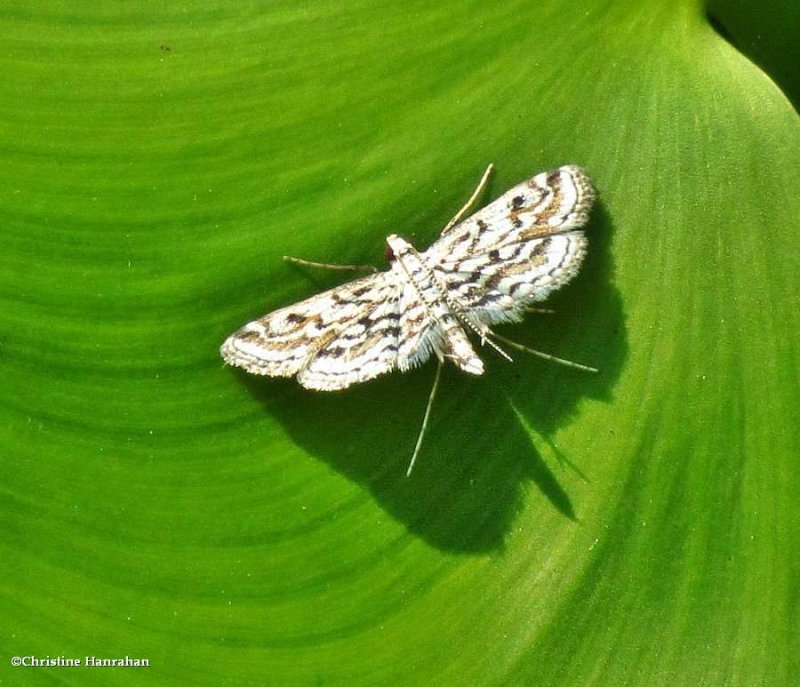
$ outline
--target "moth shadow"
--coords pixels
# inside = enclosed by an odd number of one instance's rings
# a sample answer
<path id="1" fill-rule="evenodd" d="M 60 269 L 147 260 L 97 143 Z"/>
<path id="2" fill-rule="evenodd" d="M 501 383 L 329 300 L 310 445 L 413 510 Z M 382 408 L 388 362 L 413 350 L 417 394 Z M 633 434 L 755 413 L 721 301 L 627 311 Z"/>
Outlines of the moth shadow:
<path id="1" fill-rule="evenodd" d="M 597 202 L 586 232 L 589 239 L 589 249 L 582 269 L 575 281 L 549 299 L 546 304 L 554 312 L 528 319 L 522 326 L 509 327 L 502 333 L 517 339 L 532 348 L 597 368 L 598 373 L 589 373 L 564 367 L 544 360 L 523 360 L 515 353 L 515 364 L 498 371 L 498 382 L 507 389 L 509 401 L 541 435 L 547 437 L 573 418 L 581 398 L 591 398 L 607 402 L 612 399 L 613 388 L 628 354 L 626 318 L 620 294 L 614 285 L 612 250 L 613 224 L 602 202 Z"/>
<path id="2" fill-rule="evenodd" d="M 542 496 L 540 507 L 554 509 L 564 517 L 577 520 L 576 507 L 563 484 L 565 465 L 577 463 L 571 455 L 548 463 L 538 451 L 525 424 L 547 442 L 550 435 L 573 416 L 580 398 L 609 399 L 627 350 L 621 300 L 613 285 L 610 247 L 611 223 L 600 205 L 587 229 L 592 245 L 580 276 L 546 306 L 556 312 L 530 316 L 524 323 L 503 328 L 502 333 L 539 350 L 600 368 L 596 375 L 514 352 L 515 364 L 509 364 L 484 347 L 480 353 L 488 365 L 482 378 L 465 375 L 446 365 L 421 453 L 410 477 L 405 476 L 435 372 L 432 362 L 405 375 L 396 374 L 336 393 L 315 393 L 303 389 L 291 381 L 267 380 L 241 375 L 251 392 L 279 420 L 298 445 L 362 487 L 399 523 L 437 549 L 474 554 L 501 549 L 518 513 L 537 492 Z M 591 466 L 575 464 L 576 472 L 591 480 Z"/>

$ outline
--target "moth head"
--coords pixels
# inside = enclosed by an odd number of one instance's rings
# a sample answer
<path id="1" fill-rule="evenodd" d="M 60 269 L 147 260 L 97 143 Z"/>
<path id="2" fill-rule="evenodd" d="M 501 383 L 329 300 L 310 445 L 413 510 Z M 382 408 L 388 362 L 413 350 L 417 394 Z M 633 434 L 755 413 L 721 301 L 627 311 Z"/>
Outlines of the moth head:
<path id="1" fill-rule="evenodd" d="M 386 249 L 385 254 L 387 261 L 392 262 L 409 247 L 409 243 L 404 239 L 394 234 L 390 234 L 386 240 Z"/>

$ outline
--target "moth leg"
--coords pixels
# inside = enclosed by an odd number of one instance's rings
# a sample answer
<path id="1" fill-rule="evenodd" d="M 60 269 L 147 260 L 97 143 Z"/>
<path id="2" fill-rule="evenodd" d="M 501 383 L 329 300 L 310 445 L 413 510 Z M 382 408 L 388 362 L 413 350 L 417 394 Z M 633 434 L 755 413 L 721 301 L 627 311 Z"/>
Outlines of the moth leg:
<path id="1" fill-rule="evenodd" d="M 561 364 L 565 366 L 583 370 L 589 372 L 598 373 L 599 369 L 564 359 L 528 347 L 513 341 L 494 332 L 488 332 L 489 335 L 516 349 L 555 363 Z"/>
<path id="2" fill-rule="evenodd" d="M 428 400 L 422 424 L 414 450 L 409 464 L 407 469 L 406 476 L 410 476 L 421 447 L 428 423 L 433 403 L 438 387 L 443 364 L 440 360 L 437 364 L 437 369 L 434 381 Z"/>
<path id="3" fill-rule="evenodd" d="M 491 162 L 486 169 L 474 192 L 465 204 L 458 212 L 448 223 L 443 230 L 442 234 L 447 231 L 461 220 L 463 217 L 475 203 L 487 185 L 489 178 L 494 168 L 494 166 Z"/>
<path id="4" fill-rule="evenodd" d="M 371 265 L 348 265 L 324 263 L 310 261 L 290 256 L 282 256 L 285 261 L 304 266 L 346 271 L 365 271 L 373 273 L 376 273 L 380 270 L 376 267 Z"/>
<path id="5" fill-rule="evenodd" d="M 555 314 L 556 310 L 548 308 L 530 307 L 526 306 L 523 310 L 527 313 L 536 314 Z"/>

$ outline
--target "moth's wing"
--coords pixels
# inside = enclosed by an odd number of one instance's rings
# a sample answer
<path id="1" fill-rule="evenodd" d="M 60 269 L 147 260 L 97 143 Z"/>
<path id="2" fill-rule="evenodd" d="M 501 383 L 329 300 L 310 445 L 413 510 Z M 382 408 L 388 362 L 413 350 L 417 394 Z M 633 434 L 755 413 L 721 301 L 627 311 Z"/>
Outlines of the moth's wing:
<path id="1" fill-rule="evenodd" d="M 435 267 L 434 272 L 447 289 L 448 297 L 460 305 L 469 319 L 477 325 L 521 320 L 528 306 L 545 299 L 577 274 L 586 251 L 587 239 L 582 231 L 571 231 L 507 244 L 500 248 L 453 263 L 446 263 Z"/>
<path id="2" fill-rule="evenodd" d="M 299 373 L 296 380 L 306 388 L 321 390 L 336 390 L 371 379 L 394 369 L 397 363 L 400 332 L 399 290 L 390 273 L 385 272 L 372 276 L 382 278 L 368 283 L 369 290 L 364 292 L 364 287 L 357 289 L 357 297 L 348 304 L 346 319 L 342 321 L 341 325 L 330 337 L 326 337 L 323 344 Z"/>
<path id="3" fill-rule="evenodd" d="M 221 354 L 225 361 L 255 374 L 282 377 L 297 375 L 298 382 L 308 388 L 323 390 L 341 389 L 390 371 L 396 366 L 399 330 L 399 290 L 391 272 L 383 272 L 356 280 L 276 311 L 247 324 L 228 338 L 221 347 Z"/>
<path id="4" fill-rule="evenodd" d="M 434 320 L 430 317 L 427 306 L 422 299 L 411 281 L 407 280 L 403 283 L 400 301 L 400 338 L 398 352 L 398 366 L 404 371 L 422 364 L 430 357 L 436 342 L 442 348 L 443 337 Z"/>
<path id="5" fill-rule="evenodd" d="M 491 203 L 461 222 L 446 230 L 424 254 L 427 264 L 452 263 L 499 248 L 507 244 L 577 229 L 586 223 L 595 195 L 591 180 L 583 169 L 574 165 L 567 165 L 552 171 L 539 174 L 519 184 Z"/>
<path id="6" fill-rule="evenodd" d="M 589 176 L 578 166 L 565 166 L 551 172 L 542 173 L 518 185 L 489 205 L 447 231 L 422 256 L 448 290 L 448 296 L 461 305 L 473 322 L 489 324 L 520 319 L 527 306 L 547 298 L 550 293 L 570 280 L 578 271 L 586 251 L 586 236 L 578 229 L 586 223 L 595 195 Z"/>

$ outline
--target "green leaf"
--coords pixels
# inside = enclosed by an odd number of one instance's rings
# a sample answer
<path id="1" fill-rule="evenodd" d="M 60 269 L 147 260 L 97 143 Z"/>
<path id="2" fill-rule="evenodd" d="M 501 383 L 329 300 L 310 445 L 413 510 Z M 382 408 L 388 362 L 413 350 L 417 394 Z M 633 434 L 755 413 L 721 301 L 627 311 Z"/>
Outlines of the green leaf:
<path id="1" fill-rule="evenodd" d="M 401 685 L 789 685 L 797 682 L 799 500 L 800 158 L 796 62 L 790 62 L 795 10 L 783 2 L 765 24 L 776 39 L 746 47 L 759 25 L 731 3 L 705 9 L 694 2 L 307 2 L 69 3 L 9 3 L 0 20 L 0 410 L 3 681 L 13 684 L 152 682 L 156 684 Z M 551 300 L 555 315 L 537 314 L 502 333 L 545 352 L 601 368 L 597 376 L 516 354 L 513 366 L 486 350 L 487 374 L 474 380 L 447 368 L 420 459 L 410 479 L 404 476 L 434 374 L 432 365 L 333 394 L 314 394 L 287 380 L 253 379 L 223 366 L 216 350 L 224 337 L 247 320 L 341 282 L 342 275 L 287 266 L 281 255 L 344 263 L 380 263 L 386 234 L 400 232 L 424 249 L 463 202 L 490 161 L 498 167 L 486 201 L 534 173 L 565 163 L 582 164 L 595 178 L 601 200 L 589 227 L 591 253 L 580 277 Z M 148 668 L 12 667 L 12 656 L 147 658 Z"/>

